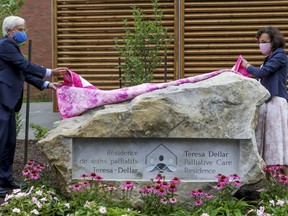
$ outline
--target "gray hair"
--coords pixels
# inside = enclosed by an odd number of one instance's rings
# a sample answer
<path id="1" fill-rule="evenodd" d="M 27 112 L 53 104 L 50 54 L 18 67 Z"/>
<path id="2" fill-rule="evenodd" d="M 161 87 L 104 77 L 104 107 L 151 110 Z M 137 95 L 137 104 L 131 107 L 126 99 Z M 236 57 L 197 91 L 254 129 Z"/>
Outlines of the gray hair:
<path id="1" fill-rule="evenodd" d="M 5 18 L 3 22 L 2 28 L 2 32 L 4 37 L 8 35 L 8 32 L 7 31 L 11 29 L 11 30 L 15 28 L 15 27 L 19 25 L 23 25 L 25 24 L 25 20 L 23 18 L 16 16 L 9 16 Z"/>

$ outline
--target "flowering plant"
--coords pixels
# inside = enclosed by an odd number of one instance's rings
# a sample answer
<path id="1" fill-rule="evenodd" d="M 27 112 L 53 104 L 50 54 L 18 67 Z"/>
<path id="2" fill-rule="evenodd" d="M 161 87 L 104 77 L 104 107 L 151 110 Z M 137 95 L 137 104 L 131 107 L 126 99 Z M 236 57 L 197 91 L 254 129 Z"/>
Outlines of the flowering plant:
<path id="1" fill-rule="evenodd" d="M 234 198 L 234 194 L 242 184 L 238 175 L 235 174 L 227 176 L 221 174 L 217 175 L 217 183 L 213 188 L 214 190 L 207 193 L 200 189 L 190 191 L 189 196 L 193 198 L 187 202 L 181 203 L 177 200 L 177 191 L 180 183 L 180 179 L 176 177 L 168 181 L 163 174 L 158 174 L 155 179 L 151 179 L 151 183 L 139 190 L 140 196 L 140 203 L 135 201 L 132 205 L 132 192 L 135 186 L 133 182 L 127 181 L 118 186 L 103 181 L 102 177 L 94 173 L 87 175 L 83 173 L 81 182 L 71 185 L 71 197 L 66 197 L 57 190 L 47 181 L 46 166 L 30 159 L 26 165 L 22 173 L 24 177 L 27 187 L 14 191 L 5 197 L 4 202 L 0 207 L 0 216 L 9 215 L 19 215 L 24 216 L 43 215 L 84 216 L 88 215 L 127 216 L 145 215 L 190 216 L 215 216 L 219 215 L 252 216 L 271 216 L 273 215 L 286 216 L 288 211 L 288 202 L 287 193 L 288 177 L 281 173 L 282 166 L 279 165 L 275 166 L 264 167 L 270 178 L 263 192 L 261 192 L 261 199 L 254 200 L 253 204 L 240 199 Z"/>
<path id="2" fill-rule="evenodd" d="M 288 199 L 287 195 L 288 189 L 288 176 L 281 173 L 281 169 L 285 167 L 281 165 L 276 165 L 274 166 L 268 166 L 264 167 L 267 177 L 265 190 L 260 194 L 261 199 L 258 204 L 259 208 L 255 210 L 252 209 L 247 215 L 268 216 L 276 215 L 283 216 L 287 215 L 288 209 Z"/>
<path id="3" fill-rule="evenodd" d="M 243 215 L 247 212 L 252 208 L 255 207 L 248 204 L 248 203 L 242 200 L 239 200 L 232 196 L 234 193 L 242 184 L 238 175 L 234 174 L 227 176 L 218 173 L 217 178 L 217 185 L 213 186 L 216 191 L 212 195 L 201 190 L 193 190 L 190 194 L 194 200 L 194 206 L 191 210 L 196 213 L 192 215 L 205 215 L 209 216 L 214 215 Z"/>
<path id="4" fill-rule="evenodd" d="M 43 185 L 42 187 L 36 187 L 32 186 L 26 192 L 22 192 L 20 189 L 13 190 L 12 194 L 6 195 L 4 202 L 1 206 L 1 212 L 3 212 L 3 215 L 19 215 L 23 216 L 40 215 L 65 215 L 65 212 L 69 212 L 70 205 L 61 196 L 56 193 L 56 191 Z"/>
<path id="5" fill-rule="evenodd" d="M 103 188 L 101 183 L 102 179 L 102 177 L 95 174 L 96 173 L 92 173 L 89 175 L 84 174 L 81 176 L 83 180 L 81 182 L 71 185 L 71 193 L 70 202 L 69 202 L 72 208 L 77 209 L 80 207 L 84 206 L 87 201 L 91 201 L 95 199 L 97 200 L 100 196 L 102 194 L 102 190 Z"/>
<path id="6" fill-rule="evenodd" d="M 123 215 L 138 215 L 138 212 L 132 210 L 129 200 L 131 197 L 131 192 L 134 188 L 134 184 L 128 180 L 118 188 L 112 185 L 107 185 L 102 182 L 103 178 L 95 173 L 91 173 L 90 175 L 84 174 L 81 176 L 84 181 L 76 184 L 71 185 L 72 195 L 69 202 L 71 209 L 75 214 L 70 215 L 103 215 L 101 214 L 110 215 L 116 215 L 114 216 Z M 118 200 L 113 200 L 114 193 L 117 189 L 122 192 L 122 197 Z"/>
<path id="7" fill-rule="evenodd" d="M 265 191 L 261 193 L 261 196 L 262 200 L 268 201 L 272 200 L 283 199 L 287 198 L 288 190 L 288 176 L 285 175 L 281 173 L 281 169 L 284 167 L 281 165 L 276 165 L 274 166 L 268 166 L 264 167 L 268 180 L 266 180 L 266 184 Z"/>
<path id="8" fill-rule="evenodd" d="M 105 207 L 105 205 L 100 205 L 96 202 L 94 201 L 88 202 L 90 201 L 86 201 L 85 205 L 75 210 L 73 213 L 69 214 L 71 216 L 85 216 L 90 215 L 97 216 L 101 215 L 110 216 L 135 216 L 140 214 L 136 211 L 128 208 L 114 207 Z"/>
<path id="9" fill-rule="evenodd" d="M 282 216 L 286 216 L 288 211 L 288 200 L 284 201 L 283 200 L 279 200 L 273 201 L 275 200 L 270 200 L 269 202 L 265 202 L 261 201 L 259 205 L 261 206 L 257 209 L 252 209 L 248 212 L 246 216 L 250 215 L 265 216 L 275 216 L 273 215 Z"/>
<path id="10" fill-rule="evenodd" d="M 22 216 L 31 215 L 65 215 L 65 212 L 69 212 L 70 206 L 68 202 L 67 204 L 65 197 L 62 196 L 54 187 L 49 184 L 49 180 L 48 176 L 46 172 L 47 166 L 41 163 L 39 163 L 33 160 L 29 160 L 22 171 L 23 178 L 24 178 L 24 186 L 20 189 L 13 190 L 12 194 L 7 194 L 1 207 L 1 211 L 5 213 L 4 215 L 24 215 Z"/>
<path id="11" fill-rule="evenodd" d="M 22 169 L 22 174 L 24 178 L 25 185 L 28 186 L 37 186 L 41 187 L 43 185 L 48 185 L 49 183 L 49 179 L 45 172 L 48 166 L 41 163 L 39 163 L 33 160 L 29 160 L 26 164 L 23 170 Z"/>
<path id="12" fill-rule="evenodd" d="M 151 183 L 140 190 L 141 198 L 143 202 L 142 209 L 142 211 L 149 215 L 169 215 L 169 213 L 175 212 L 175 208 L 180 207 L 178 206 L 177 205 L 177 200 L 175 192 L 177 191 L 177 185 L 181 182 L 179 181 L 181 180 L 176 177 L 173 178 L 170 182 L 166 181 L 165 176 L 161 174 L 158 174 L 155 179 L 151 179 Z"/>

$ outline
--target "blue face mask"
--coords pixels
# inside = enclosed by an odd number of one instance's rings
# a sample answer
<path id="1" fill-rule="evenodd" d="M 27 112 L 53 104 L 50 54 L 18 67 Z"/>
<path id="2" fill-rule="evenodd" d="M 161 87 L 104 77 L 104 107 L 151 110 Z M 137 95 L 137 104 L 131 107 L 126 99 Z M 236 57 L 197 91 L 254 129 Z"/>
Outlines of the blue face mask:
<path id="1" fill-rule="evenodd" d="M 24 43 L 27 39 L 27 36 L 25 31 L 22 31 L 18 32 L 14 32 L 13 37 L 16 42 L 20 44 L 20 43 Z"/>

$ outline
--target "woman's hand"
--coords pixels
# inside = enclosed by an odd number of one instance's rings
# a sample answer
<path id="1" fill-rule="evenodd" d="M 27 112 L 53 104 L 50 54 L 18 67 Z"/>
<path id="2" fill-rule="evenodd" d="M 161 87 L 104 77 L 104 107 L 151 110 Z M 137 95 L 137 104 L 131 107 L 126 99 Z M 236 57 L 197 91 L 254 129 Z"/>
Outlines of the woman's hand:
<path id="1" fill-rule="evenodd" d="M 51 75 L 54 76 L 58 77 L 59 76 L 63 76 L 66 72 L 67 74 L 68 68 L 64 67 L 60 67 L 58 68 L 52 69 L 51 71 Z"/>
<path id="2" fill-rule="evenodd" d="M 247 69 L 250 65 L 247 60 L 243 58 L 241 64 L 241 66 Z"/>

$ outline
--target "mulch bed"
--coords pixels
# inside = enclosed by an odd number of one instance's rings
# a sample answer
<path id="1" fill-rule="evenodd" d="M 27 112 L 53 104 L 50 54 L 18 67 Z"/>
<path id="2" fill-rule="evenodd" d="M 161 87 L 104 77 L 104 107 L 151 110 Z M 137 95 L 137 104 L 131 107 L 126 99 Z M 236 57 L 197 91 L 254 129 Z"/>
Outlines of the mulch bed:
<path id="1" fill-rule="evenodd" d="M 17 140 L 16 152 L 15 152 L 13 172 L 14 177 L 15 181 L 19 183 L 23 181 L 22 172 L 23 169 L 26 163 L 25 162 L 25 140 Z M 34 160 L 40 163 L 46 164 L 48 160 L 47 159 L 45 155 L 41 152 L 36 144 L 37 144 L 37 140 L 28 140 L 27 143 L 27 156 L 26 160 Z M 0 197 L 0 205 L 3 201 L 3 198 Z M 53 176 L 53 172 L 50 171 Z"/>
<path id="2" fill-rule="evenodd" d="M 22 171 L 25 165 L 24 157 L 25 151 L 25 140 L 17 140 L 16 153 L 15 151 L 14 165 L 13 170 L 14 168 L 14 172 L 13 172 L 15 180 L 16 180 L 20 181 L 18 179 L 22 180 Z M 39 150 L 36 144 L 37 142 L 37 140 L 28 140 L 27 143 L 27 148 L 28 146 L 27 152 L 27 156 L 26 160 L 30 160 L 30 159 L 34 160 L 38 162 L 45 163 L 47 162 L 46 156 L 42 153 Z"/>

